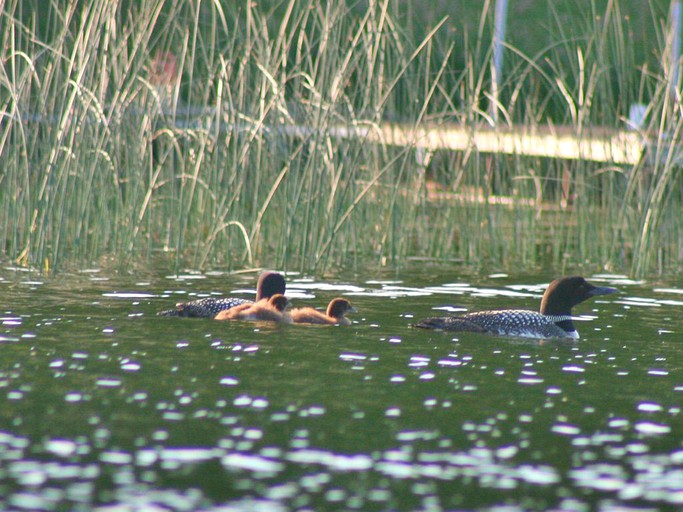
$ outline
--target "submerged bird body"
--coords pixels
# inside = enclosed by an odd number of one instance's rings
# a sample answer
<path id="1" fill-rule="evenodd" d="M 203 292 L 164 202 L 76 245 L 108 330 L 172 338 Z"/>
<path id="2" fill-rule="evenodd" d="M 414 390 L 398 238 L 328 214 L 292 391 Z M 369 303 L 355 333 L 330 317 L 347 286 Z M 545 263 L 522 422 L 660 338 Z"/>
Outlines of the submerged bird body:
<path id="1" fill-rule="evenodd" d="M 233 320 L 264 321 L 291 323 L 292 319 L 287 310 L 290 301 L 282 294 L 277 294 L 267 299 L 263 299 L 255 303 L 238 305 L 230 309 L 219 312 L 215 317 L 216 320 Z"/>
<path id="2" fill-rule="evenodd" d="M 350 325 L 351 321 L 344 316 L 347 313 L 356 311 L 348 300 L 341 298 L 335 298 L 329 304 L 325 314 L 311 307 L 297 308 L 291 311 L 291 315 L 293 323 L 304 323 L 313 324 L 332 325 L 336 324 L 343 325 Z"/>
<path id="3" fill-rule="evenodd" d="M 230 309 L 240 305 L 249 305 L 254 303 L 247 299 L 233 297 L 225 298 L 218 298 L 208 297 L 189 302 L 176 304 L 176 309 L 172 309 L 159 312 L 158 316 L 171 316 L 201 318 L 212 318 L 221 311 Z"/>
<path id="4" fill-rule="evenodd" d="M 414 325 L 414 327 L 459 332 L 475 332 L 518 337 L 545 338 L 567 338 L 578 339 L 579 337 L 572 320 L 572 307 L 594 296 L 614 293 L 619 291 L 613 288 L 594 286 L 581 277 L 568 277 L 555 280 L 548 287 L 543 296 L 540 312 L 521 310 L 498 310 L 475 312 L 457 316 L 435 317 L 425 319 Z"/>
<path id="5" fill-rule="evenodd" d="M 177 308 L 159 312 L 159 316 L 197 317 L 206 318 L 213 318 L 222 311 L 231 309 L 237 306 L 254 304 L 254 302 L 246 299 L 234 297 L 218 298 L 208 297 L 188 302 L 175 304 Z M 284 294 L 286 289 L 286 284 L 284 278 L 281 274 L 274 272 L 263 272 L 259 277 L 257 285 L 256 302 L 269 298 L 276 294 Z"/>
<path id="6" fill-rule="evenodd" d="M 556 337 L 573 337 L 571 333 L 558 325 L 558 321 L 571 321 L 571 316 L 563 317 L 543 315 L 537 312 L 526 310 L 492 310 L 465 314 L 461 316 L 439 317 L 428 318 L 420 322 L 416 327 L 444 330 L 448 331 L 475 332 L 521 337 L 549 338 Z"/>

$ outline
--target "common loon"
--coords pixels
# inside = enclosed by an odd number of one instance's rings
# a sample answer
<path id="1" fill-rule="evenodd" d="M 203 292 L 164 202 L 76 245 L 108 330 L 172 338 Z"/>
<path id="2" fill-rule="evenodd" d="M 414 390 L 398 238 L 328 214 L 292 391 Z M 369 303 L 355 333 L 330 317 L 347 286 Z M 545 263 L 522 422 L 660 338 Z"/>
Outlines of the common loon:
<path id="1" fill-rule="evenodd" d="M 335 298 L 329 304 L 325 314 L 311 307 L 297 308 L 292 310 L 290 314 L 294 323 L 321 324 L 334 325 L 332 324 L 346 325 L 350 325 L 351 321 L 345 317 L 345 313 L 351 313 L 356 311 L 348 300 L 343 298 Z"/>
<path id="2" fill-rule="evenodd" d="M 539 338 L 569 338 L 578 339 L 579 335 L 574 326 L 572 319 L 572 307 L 594 296 L 610 294 L 619 291 L 614 288 L 596 286 L 589 283 L 582 277 L 575 276 L 556 279 L 547 288 L 542 299 L 539 313 L 526 310 L 495 310 L 469 313 L 459 316 L 435 317 L 425 319 L 412 326 L 427 329 L 437 329 L 446 331 L 475 332 L 509 336 Z"/>
<path id="3" fill-rule="evenodd" d="M 218 298 L 208 297 L 188 302 L 176 304 L 176 308 L 159 312 L 159 316 L 197 317 L 206 318 L 214 318 L 219 312 L 230 309 L 241 304 L 253 304 L 253 301 L 241 298 L 233 297 Z M 276 294 L 285 294 L 286 286 L 285 280 L 283 276 L 276 272 L 266 271 L 260 275 L 257 283 L 256 302 L 269 298 Z"/>
<path id="4" fill-rule="evenodd" d="M 215 317 L 216 320 L 234 320 L 265 321 L 291 323 L 292 319 L 287 309 L 289 305 L 288 299 L 283 294 L 276 294 L 268 299 L 262 299 L 258 302 L 247 304 L 242 304 L 220 312 Z"/>

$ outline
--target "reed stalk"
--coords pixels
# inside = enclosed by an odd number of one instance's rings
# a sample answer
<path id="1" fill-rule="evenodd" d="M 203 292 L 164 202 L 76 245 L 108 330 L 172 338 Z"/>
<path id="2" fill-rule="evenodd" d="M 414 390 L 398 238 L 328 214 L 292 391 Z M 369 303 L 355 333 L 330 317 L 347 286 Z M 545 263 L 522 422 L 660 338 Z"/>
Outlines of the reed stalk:
<path id="1" fill-rule="evenodd" d="M 387 0 L 361 4 L 305 1 L 227 3 L 171 0 L 140 2 L 49 2 L 7 0 L 2 11 L 0 40 L 0 156 L 0 256 L 20 265 L 49 271 L 112 262 L 119 266 L 162 264 L 176 268 L 231 268 L 265 266 L 317 273 L 340 266 L 401 265 L 413 256 L 486 268 L 605 268 L 643 275 L 673 271 L 681 262 L 680 97 L 672 93 L 667 70 L 631 44 L 636 22 L 625 13 L 630 6 L 611 0 L 600 10 L 596 1 L 568 24 L 564 2 L 549 3 L 544 21 L 554 40 L 530 53 L 513 33 L 506 45 L 504 79 L 497 100 L 490 95 L 492 2 L 486 2 L 460 38 L 458 20 L 443 17 L 421 24 L 423 13 Z M 474 148 L 458 154 L 415 147 L 390 147 L 350 134 L 368 129 L 378 132 L 385 121 L 401 121 L 407 126 L 457 122 L 475 128 L 495 125 L 501 129 L 524 124 L 529 130 L 564 129 L 588 138 L 596 129 L 622 130 L 632 103 L 648 104 L 648 125 L 642 131 L 655 141 L 650 152 L 636 167 L 480 153 Z M 666 14 L 654 6 L 647 17 L 657 37 L 651 53 L 667 54 Z"/>

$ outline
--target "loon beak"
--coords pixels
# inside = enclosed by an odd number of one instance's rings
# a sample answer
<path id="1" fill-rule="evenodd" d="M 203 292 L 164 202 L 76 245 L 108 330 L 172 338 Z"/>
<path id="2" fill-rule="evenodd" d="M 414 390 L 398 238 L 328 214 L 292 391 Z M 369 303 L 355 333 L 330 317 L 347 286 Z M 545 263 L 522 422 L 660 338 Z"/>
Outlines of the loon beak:
<path id="1" fill-rule="evenodd" d="M 592 296 L 605 295 L 619 292 L 619 290 L 618 289 L 609 287 L 593 286 L 593 288 L 589 291 L 589 295 Z"/>

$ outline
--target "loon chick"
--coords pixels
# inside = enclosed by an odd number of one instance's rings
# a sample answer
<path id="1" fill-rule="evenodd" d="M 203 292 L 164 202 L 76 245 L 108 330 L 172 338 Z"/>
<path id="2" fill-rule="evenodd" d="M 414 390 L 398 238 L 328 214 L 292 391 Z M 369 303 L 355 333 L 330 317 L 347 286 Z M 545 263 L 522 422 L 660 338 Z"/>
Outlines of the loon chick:
<path id="1" fill-rule="evenodd" d="M 291 311 L 291 315 L 293 323 L 322 324 L 331 325 L 335 324 L 344 325 L 350 325 L 351 321 L 345 317 L 345 313 L 351 313 L 356 311 L 349 301 L 343 298 L 335 298 L 329 304 L 325 314 L 311 307 L 297 308 Z"/>
<path id="2" fill-rule="evenodd" d="M 208 297 L 188 302 L 176 304 L 176 308 L 159 312 L 159 316 L 197 317 L 206 318 L 213 318 L 220 312 L 242 304 L 252 305 L 254 302 L 246 299 L 234 297 L 216 298 Z M 259 276 L 255 302 L 269 298 L 276 294 L 285 294 L 286 284 L 283 276 L 276 272 L 265 271 Z"/>
<path id="3" fill-rule="evenodd" d="M 614 288 L 596 286 L 589 283 L 582 277 L 575 276 L 556 279 L 546 289 L 541 302 L 540 313 L 524 310 L 498 310 L 475 312 L 457 316 L 437 317 L 427 318 L 414 325 L 414 327 L 447 331 L 474 332 L 511 336 L 537 338 L 569 338 L 578 339 L 579 335 L 572 321 L 572 307 L 594 296 L 610 294 L 619 291 Z"/>
<path id="4" fill-rule="evenodd" d="M 267 321 L 291 323 L 292 319 L 287 309 L 289 305 L 288 299 L 283 294 L 276 294 L 268 299 L 262 299 L 256 303 L 246 304 L 242 304 L 220 312 L 215 317 L 216 320 L 237 320 L 260 321 Z"/>

